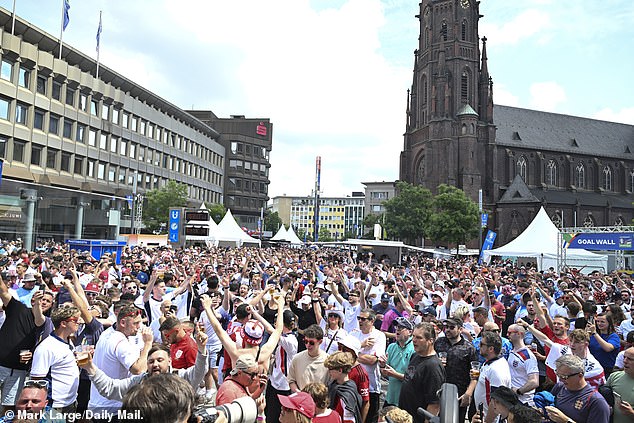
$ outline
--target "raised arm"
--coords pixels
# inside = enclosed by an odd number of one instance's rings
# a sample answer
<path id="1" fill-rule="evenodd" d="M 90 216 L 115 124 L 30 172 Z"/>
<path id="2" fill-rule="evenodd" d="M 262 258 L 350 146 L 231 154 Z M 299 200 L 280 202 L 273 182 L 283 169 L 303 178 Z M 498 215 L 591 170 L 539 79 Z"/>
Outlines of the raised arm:
<path id="1" fill-rule="evenodd" d="M 337 286 L 334 282 L 333 280 L 329 280 L 328 282 L 331 286 L 332 293 L 336 300 L 343 306 L 345 300 L 344 299 L 340 294 Z"/>
<path id="2" fill-rule="evenodd" d="M 9 289 L 4 280 L 0 277 L 0 297 L 2 300 L 4 308 L 8 305 L 12 298 L 12 296 L 9 291 Z"/>
<path id="3" fill-rule="evenodd" d="M 158 278 L 158 275 L 156 271 L 157 270 L 153 270 L 150 276 L 149 281 L 143 294 L 143 302 L 144 304 L 148 302 L 152 293 L 153 288 Z"/>
<path id="4" fill-rule="evenodd" d="M 34 318 L 35 326 L 39 327 L 45 324 L 45 317 L 43 314 L 41 307 L 41 300 L 43 296 L 43 292 L 39 290 L 33 294 L 32 300 L 33 299 L 32 311 Z"/>
<path id="5" fill-rule="evenodd" d="M 88 309 L 88 303 L 80 283 L 81 294 L 76 291 L 76 287 L 73 286 L 69 280 L 65 279 L 62 281 L 62 285 L 66 288 L 70 295 L 73 303 L 79 310 L 82 318 L 86 324 L 90 324 L 94 318 Z"/>
<path id="6" fill-rule="evenodd" d="M 238 349 L 235 343 L 222 327 L 214 312 L 211 307 L 211 298 L 205 294 L 201 296 L 201 302 L 210 323 L 225 349 L 233 361 L 237 360 L 239 354 Z"/>
<path id="7" fill-rule="evenodd" d="M 552 346 L 553 342 L 542 332 L 538 329 L 532 324 L 527 324 L 524 320 L 520 320 L 516 323 L 519 324 L 527 329 L 533 334 L 534 338 L 538 339 L 542 344 L 550 348 Z"/>
<path id="8" fill-rule="evenodd" d="M 283 329 L 283 311 L 285 300 L 284 296 L 280 296 L 277 300 L 278 311 L 276 319 L 275 328 L 269 339 L 265 345 L 261 349 L 260 358 L 260 362 L 265 362 L 267 363 L 280 340 Z"/>
<path id="9" fill-rule="evenodd" d="M 407 312 L 412 316 L 414 312 L 414 310 L 411 306 L 407 300 L 406 300 L 397 284 L 395 284 L 395 289 L 396 293 L 400 300 L 402 305 Z"/>

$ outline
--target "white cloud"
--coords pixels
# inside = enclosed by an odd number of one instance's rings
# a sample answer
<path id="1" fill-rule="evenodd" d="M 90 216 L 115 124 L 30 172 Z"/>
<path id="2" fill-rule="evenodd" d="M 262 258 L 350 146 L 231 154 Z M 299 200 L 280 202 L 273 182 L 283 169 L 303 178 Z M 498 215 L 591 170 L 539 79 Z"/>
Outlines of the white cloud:
<path id="1" fill-rule="evenodd" d="M 480 34 L 486 36 L 491 46 L 515 45 L 528 38 L 543 31 L 550 26 L 550 16 L 545 10 L 528 9 L 513 17 L 500 23 L 489 23 L 485 20 L 481 21 L 480 28 Z"/>
<path id="2" fill-rule="evenodd" d="M 558 105 L 566 101 L 567 97 L 564 88 L 556 82 L 551 81 L 547 82 L 540 82 L 531 84 L 530 89 L 530 103 L 531 107 L 540 110 L 550 112 L 555 112 Z"/>
<path id="3" fill-rule="evenodd" d="M 499 104 L 509 106 L 520 107 L 520 102 L 518 96 L 514 95 L 504 84 L 493 84 L 493 96 L 494 104 Z"/>
<path id="4" fill-rule="evenodd" d="M 626 108 L 619 110 L 614 110 L 610 108 L 606 108 L 596 112 L 593 116 L 593 118 L 615 122 L 623 123 L 627 124 L 634 125 L 634 108 Z"/>

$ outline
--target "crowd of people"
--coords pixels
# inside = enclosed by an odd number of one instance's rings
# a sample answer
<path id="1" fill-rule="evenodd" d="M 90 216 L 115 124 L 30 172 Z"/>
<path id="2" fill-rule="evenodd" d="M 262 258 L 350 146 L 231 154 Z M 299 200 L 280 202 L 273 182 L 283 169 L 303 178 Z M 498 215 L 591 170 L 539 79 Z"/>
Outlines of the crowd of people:
<path id="1" fill-rule="evenodd" d="M 381 422 L 425 422 L 419 408 L 437 416 L 441 410 L 441 389 L 446 382 L 458 388 L 458 422 L 568 422 L 620 423 L 634 420 L 634 313 L 631 276 L 623 271 L 613 273 L 543 270 L 502 261 L 480 266 L 474 258 L 433 258 L 412 255 L 397 263 L 366 253 L 327 248 L 213 248 L 125 247 L 121 253 L 105 253 L 98 259 L 59 243 L 48 243 L 29 253 L 16 241 L 0 246 L 0 343 L 0 384 L 3 415 L 0 421 L 122 421 L 183 422 L 196 418 L 197 411 L 214 406 L 231 422 L 229 405 L 247 399 L 253 403 L 253 421 L 293 423 L 318 422 L 372 423 Z"/>

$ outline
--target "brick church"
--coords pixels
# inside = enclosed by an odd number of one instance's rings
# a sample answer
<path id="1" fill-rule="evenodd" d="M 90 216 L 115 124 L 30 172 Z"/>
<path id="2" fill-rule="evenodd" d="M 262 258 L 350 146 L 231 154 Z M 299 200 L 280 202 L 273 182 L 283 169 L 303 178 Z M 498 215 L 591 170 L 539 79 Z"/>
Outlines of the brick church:
<path id="1" fill-rule="evenodd" d="M 416 50 L 412 86 L 408 96 L 406 133 L 400 159 L 400 180 L 422 185 L 434 191 L 442 183 L 458 186 L 477 202 L 478 192 L 482 188 L 484 209 L 489 212 L 488 228 L 497 232 L 496 246 L 503 245 L 521 233 L 543 205 L 557 226 L 598 226 L 631 225 L 634 214 L 634 126 L 591 119 L 506 106 L 494 105 L 493 84 L 487 64 L 486 38 L 478 38 L 479 2 L 474 0 L 421 0 L 418 18 L 420 22 L 419 44 Z"/>

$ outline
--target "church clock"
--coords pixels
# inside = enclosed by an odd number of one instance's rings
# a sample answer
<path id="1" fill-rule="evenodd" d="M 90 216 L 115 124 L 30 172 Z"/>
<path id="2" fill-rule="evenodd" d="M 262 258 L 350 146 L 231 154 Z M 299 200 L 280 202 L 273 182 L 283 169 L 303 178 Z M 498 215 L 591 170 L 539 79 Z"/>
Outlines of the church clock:
<path id="1" fill-rule="evenodd" d="M 460 0 L 460 5 L 461 3 L 462 8 L 467 9 L 470 5 L 470 0 Z"/>

